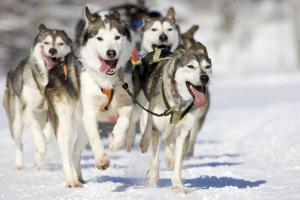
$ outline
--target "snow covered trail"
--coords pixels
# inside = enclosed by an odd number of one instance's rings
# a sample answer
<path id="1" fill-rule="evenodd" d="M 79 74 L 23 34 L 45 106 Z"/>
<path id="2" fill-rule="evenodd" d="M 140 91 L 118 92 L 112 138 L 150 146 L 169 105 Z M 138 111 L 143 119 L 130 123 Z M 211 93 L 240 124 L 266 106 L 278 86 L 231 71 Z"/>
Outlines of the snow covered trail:
<path id="1" fill-rule="evenodd" d="M 30 132 L 26 130 L 23 137 L 25 154 L 25 169 L 21 171 L 14 170 L 14 148 L 8 130 L 4 109 L 0 106 L 0 137 L 0 199 L 110 199 L 198 199 L 281 199 L 300 199 L 300 95 L 299 91 L 300 83 L 300 75 L 285 74 L 281 75 L 268 75 L 245 77 L 215 77 L 210 88 L 212 97 L 211 108 L 204 127 L 198 138 L 195 154 L 191 159 L 185 161 L 182 175 L 185 185 L 195 190 L 187 195 L 173 193 L 171 189 L 170 171 L 166 169 L 164 162 L 164 152 L 161 153 L 161 168 L 159 188 L 147 188 L 146 174 L 150 158 L 148 154 L 141 154 L 137 145 L 132 153 L 120 152 L 109 152 L 111 167 L 105 171 L 95 170 L 92 152 L 86 151 L 82 160 L 83 175 L 87 183 L 82 189 L 68 189 L 64 188 L 62 171 L 59 159 L 51 159 L 48 171 L 38 171 L 34 168 L 33 149 Z M 1 92 L 4 81 L 1 81 Z"/>

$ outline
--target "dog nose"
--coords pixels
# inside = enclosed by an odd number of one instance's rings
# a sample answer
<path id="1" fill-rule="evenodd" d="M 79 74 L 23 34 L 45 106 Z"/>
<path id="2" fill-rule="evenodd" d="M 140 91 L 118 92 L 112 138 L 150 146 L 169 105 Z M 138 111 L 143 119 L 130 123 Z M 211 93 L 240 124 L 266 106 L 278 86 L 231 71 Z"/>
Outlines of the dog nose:
<path id="1" fill-rule="evenodd" d="M 106 53 L 108 57 L 112 59 L 113 58 L 116 56 L 116 51 L 114 50 L 108 50 Z"/>
<path id="2" fill-rule="evenodd" d="M 166 34 L 162 34 L 159 36 L 159 40 L 162 42 L 164 42 L 168 40 L 168 38 Z"/>
<path id="3" fill-rule="evenodd" d="M 209 77 L 206 75 L 202 75 L 201 74 L 200 79 L 203 84 L 207 84 L 209 80 Z"/>
<path id="4" fill-rule="evenodd" d="M 49 52 L 52 56 L 56 54 L 57 52 L 58 51 L 54 48 L 50 48 L 49 51 Z"/>

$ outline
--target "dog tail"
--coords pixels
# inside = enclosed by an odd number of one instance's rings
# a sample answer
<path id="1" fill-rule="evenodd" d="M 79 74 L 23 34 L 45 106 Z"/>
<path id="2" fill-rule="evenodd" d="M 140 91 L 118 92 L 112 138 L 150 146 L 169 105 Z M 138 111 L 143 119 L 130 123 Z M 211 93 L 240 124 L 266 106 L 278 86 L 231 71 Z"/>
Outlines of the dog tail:
<path id="1" fill-rule="evenodd" d="M 13 136 L 13 129 L 12 125 L 14 120 L 15 114 L 15 99 L 16 101 L 15 93 L 13 89 L 13 86 L 11 80 L 12 80 L 11 78 L 13 74 L 13 68 L 7 73 L 6 87 L 4 92 L 3 105 L 6 111 L 8 118 L 9 127 L 12 138 Z"/>

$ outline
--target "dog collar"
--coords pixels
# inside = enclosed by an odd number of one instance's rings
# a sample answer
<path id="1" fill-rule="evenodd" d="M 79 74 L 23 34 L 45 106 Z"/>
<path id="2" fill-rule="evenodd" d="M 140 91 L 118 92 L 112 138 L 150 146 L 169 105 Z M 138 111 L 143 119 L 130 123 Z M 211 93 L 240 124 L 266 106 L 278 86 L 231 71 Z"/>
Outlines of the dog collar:
<path id="1" fill-rule="evenodd" d="M 171 124 L 175 124 L 179 122 L 189 111 L 193 106 L 193 102 L 189 103 L 190 102 L 185 102 L 181 104 L 178 102 L 182 101 L 180 99 L 180 97 L 176 88 L 176 84 L 175 86 L 173 80 L 172 82 L 172 92 L 173 94 L 174 92 L 177 97 L 175 97 L 177 102 L 178 103 L 172 106 L 172 104 L 171 106 L 168 100 L 170 97 L 168 99 L 168 93 L 165 92 L 165 88 L 163 83 L 162 86 L 162 94 L 164 103 L 166 106 L 168 111 L 167 115 L 169 113 L 171 113 L 171 118 L 170 120 Z M 172 95 L 174 98 L 174 94 Z"/>

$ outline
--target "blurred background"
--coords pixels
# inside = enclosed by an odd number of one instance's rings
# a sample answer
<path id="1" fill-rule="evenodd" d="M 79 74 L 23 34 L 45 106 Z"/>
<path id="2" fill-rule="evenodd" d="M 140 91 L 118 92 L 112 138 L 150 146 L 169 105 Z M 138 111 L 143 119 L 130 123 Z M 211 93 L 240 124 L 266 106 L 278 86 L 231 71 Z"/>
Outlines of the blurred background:
<path id="1" fill-rule="evenodd" d="M 166 10 L 169 6 L 174 6 L 181 29 L 183 32 L 193 24 L 198 24 L 201 28 L 196 34 L 196 38 L 206 45 L 213 63 L 214 71 L 214 76 L 223 76 L 228 73 L 231 76 L 244 74 L 248 75 L 266 73 L 291 73 L 300 70 L 300 11 L 299 7 L 300 1 L 296 0 L 190 0 L 183 1 L 176 0 L 146 0 L 146 5 L 152 9 L 160 11 L 164 14 Z M 65 29 L 69 35 L 73 38 L 74 34 L 74 28 L 78 19 L 82 16 L 82 9 L 84 5 L 89 5 L 93 11 L 127 2 L 136 3 L 136 0 L 90 0 L 86 1 L 80 0 L 1 0 L 0 5 L 0 68 L 1 76 L 5 75 L 10 66 L 18 64 L 29 52 L 39 24 L 43 23 L 52 28 Z"/>

